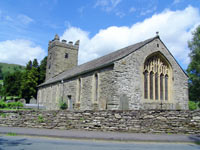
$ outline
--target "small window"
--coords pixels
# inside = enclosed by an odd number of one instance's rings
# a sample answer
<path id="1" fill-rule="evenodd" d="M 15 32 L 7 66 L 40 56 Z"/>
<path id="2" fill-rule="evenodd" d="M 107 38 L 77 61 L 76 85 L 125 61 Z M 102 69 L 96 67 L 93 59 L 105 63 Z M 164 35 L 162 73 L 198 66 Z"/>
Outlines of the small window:
<path id="1" fill-rule="evenodd" d="M 157 47 L 159 47 L 159 44 L 157 44 Z"/>
<path id="2" fill-rule="evenodd" d="M 48 68 L 50 69 L 51 68 L 51 64 L 49 64 Z"/>
<path id="3" fill-rule="evenodd" d="M 81 87 L 82 89 L 81 84 L 81 78 L 79 78 L 78 81 L 78 102 L 80 102 L 81 96 Z"/>
<path id="4" fill-rule="evenodd" d="M 65 53 L 65 58 L 68 58 L 68 53 Z"/>
<path id="5" fill-rule="evenodd" d="M 144 73 L 144 98 L 147 99 L 148 97 L 148 72 L 146 70 Z"/>
<path id="6" fill-rule="evenodd" d="M 96 72 L 95 77 L 95 101 L 98 101 L 98 74 Z"/>

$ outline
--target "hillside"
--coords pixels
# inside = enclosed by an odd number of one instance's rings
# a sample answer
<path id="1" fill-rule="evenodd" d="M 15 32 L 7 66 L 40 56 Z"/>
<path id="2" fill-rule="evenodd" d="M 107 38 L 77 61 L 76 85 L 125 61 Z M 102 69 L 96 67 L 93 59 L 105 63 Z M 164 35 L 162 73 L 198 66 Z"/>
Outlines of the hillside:
<path id="1" fill-rule="evenodd" d="M 9 72 L 12 73 L 16 71 L 22 71 L 26 68 L 25 67 L 20 65 L 14 64 L 0 63 L 0 80 L 2 80 L 5 75 Z"/>

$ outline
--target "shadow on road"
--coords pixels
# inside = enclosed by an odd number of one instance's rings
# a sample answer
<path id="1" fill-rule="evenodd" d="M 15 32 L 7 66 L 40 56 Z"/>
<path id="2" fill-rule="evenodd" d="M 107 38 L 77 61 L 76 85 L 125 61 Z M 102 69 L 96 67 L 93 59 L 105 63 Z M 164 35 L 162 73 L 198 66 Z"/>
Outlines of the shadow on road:
<path id="1" fill-rule="evenodd" d="M 5 137 L 0 136 L 0 150 L 6 150 L 6 147 L 13 147 L 21 145 L 30 145 L 33 143 L 27 142 L 27 139 L 17 139 L 13 138 L 12 140 L 12 138 L 8 139 L 5 139 Z"/>
<path id="2" fill-rule="evenodd" d="M 197 136 L 189 136 L 189 140 L 190 138 L 195 144 L 200 145 L 200 135 L 195 135 Z"/>

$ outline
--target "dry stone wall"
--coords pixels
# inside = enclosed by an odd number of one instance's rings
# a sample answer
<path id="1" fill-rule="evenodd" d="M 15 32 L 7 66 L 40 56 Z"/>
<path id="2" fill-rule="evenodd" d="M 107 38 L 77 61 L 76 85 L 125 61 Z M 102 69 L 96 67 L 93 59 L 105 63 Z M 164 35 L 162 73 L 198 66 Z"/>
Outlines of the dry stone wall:
<path id="1" fill-rule="evenodd" d="M 200 134 L 200 110 L 196 111 L 191 111 L 159 110 L 146 110 L 124 111 L 78 111 L 74 112 L 70 111 L 40 111 L 32 110 L 30 111 L 0 111 L 0 126 L 22 127 L 35 128 L 61 129 L 71 129 L 107 131 L 135 132 L 136 133 L 172 133 L 195 134 Z"/>

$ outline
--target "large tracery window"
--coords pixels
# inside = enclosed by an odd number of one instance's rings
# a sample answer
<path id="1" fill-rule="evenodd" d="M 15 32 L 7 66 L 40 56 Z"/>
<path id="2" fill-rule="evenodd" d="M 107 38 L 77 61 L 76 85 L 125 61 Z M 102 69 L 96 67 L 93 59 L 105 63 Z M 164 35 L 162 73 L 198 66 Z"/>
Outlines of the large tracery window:
<path id="1" fill-rule="evenodd" d="M 169 64 L 160 53 L 155 53 L 157 54 L 152 55 L 146 59 L 145 63 L 144 64 L 144 97 L 145 99 L 156 100 L 169 100 L 169 84 L 170 70 L 170 66 Z"/>

